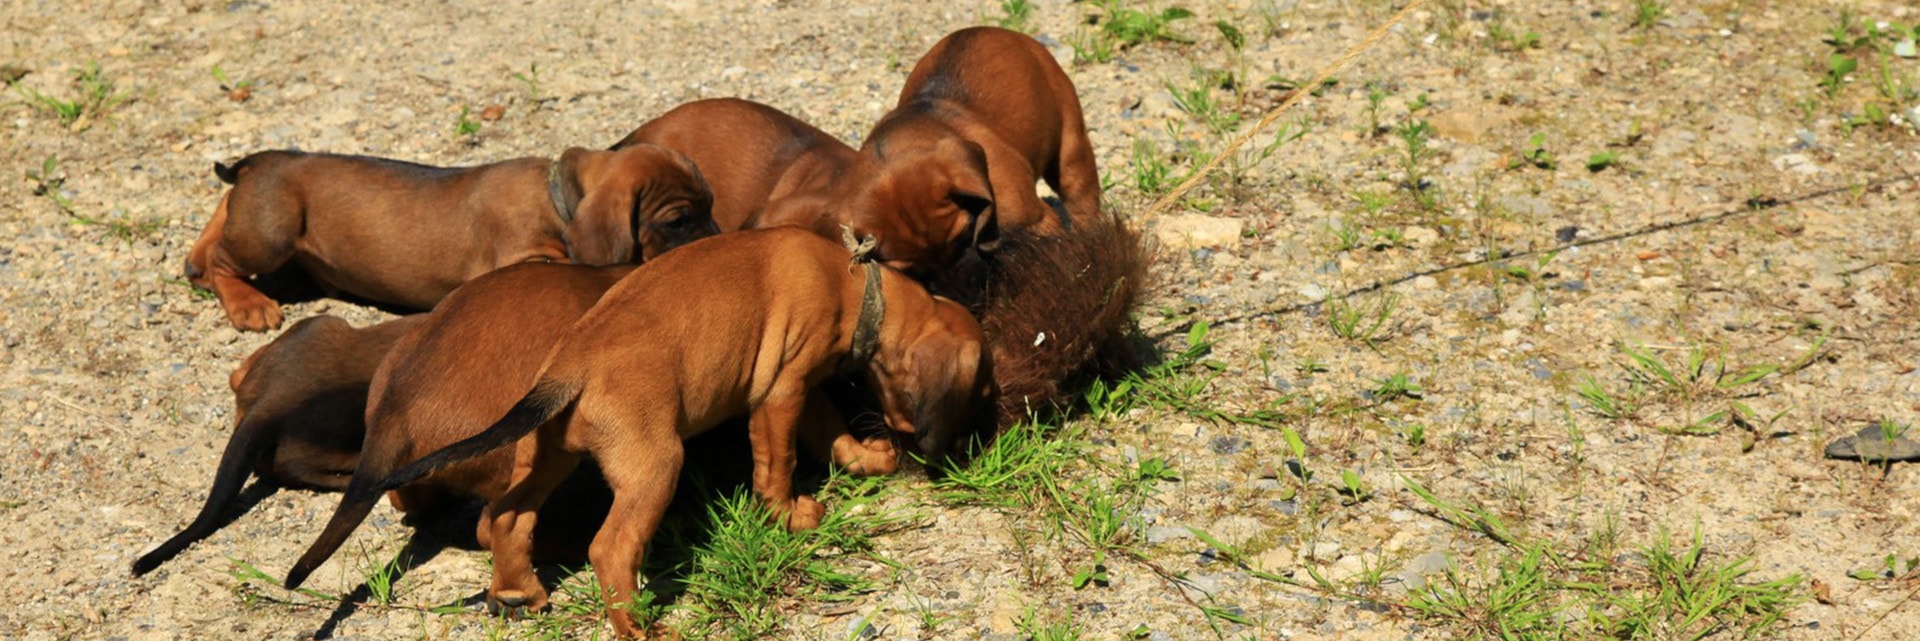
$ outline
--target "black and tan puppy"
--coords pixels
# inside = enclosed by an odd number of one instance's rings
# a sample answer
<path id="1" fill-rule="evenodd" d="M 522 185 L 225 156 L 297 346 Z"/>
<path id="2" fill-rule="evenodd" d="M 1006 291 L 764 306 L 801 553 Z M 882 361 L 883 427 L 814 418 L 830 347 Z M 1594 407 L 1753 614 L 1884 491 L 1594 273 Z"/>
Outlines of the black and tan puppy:
<path id="1" fill-rule="evenodd" d="M 410 309 L 427 310 L 464 281 L 507 264 L 543 261 L 604 265 L 649 258 L 678 245 L 717 232 L 709 215 L 711 196 L 694 165 L 680 154 L 656 146 L 636 145 L 616 152 L 569 149 L 557 159 L 523 158 L 474 167 L 442 168 L 376 158 L 282 151 L 256 152 L 231 166 L 215 165 L 218 177 L 231 185 L 189 256 L 186 271 L 193 284 L 214 291 L 235 327 L 256 332 L 278 327 L 283 318 L 277 303 L 253 287 L 248 278 L 294 263 L 330 294 L 345 294 Z"/>
<path id="2" fill-rule="evenodd" d="M 262 480 L 289 487 L 331 490 L 343 490 L 355 467 L 364 432 L 363 420 L 369 385 L 382 358 L 403 333 L 423 323 L 421 317 L 409 316 L 359 329 L 336 317 L 321 316 L 302 320 L 273 341 L 255 351 L 231 374 L 229 382 L 235 397 L 235 428 L 216 469 L 213 485 L 200 512 L 187 528 L 136 560 L 132 567 L 135 576 L 145 574 L 216 530 L 250 474 L 257 474 Z"/>
<path id="3" fill-rule="evenodd" d="M 638 592 L 634 572 L 671 498 L 683 459 L 682 440 L 733 416 L 748 415 L 756 494 L 792 529 L 814 527 L 824 511 L 811 497 L 794 495 L 792 481 L 799 424 L 811 392 L 826 377 L 849 372 L 866 378 L 879 393 L 882 412 L 891 428 L 913 434 L 928 459 L 941 462 L 954 440 L 989 428 L 994 415 L 991 370 L 976 320 L 957 303 L 932 297 L 918 284 L 884 267 L 853 265 L 848 250 L 802 229 L 773 229 L 733 233 L 690 244 L 636 269 L 562 336 L 530 391 L 485 432 L 407 465 L 378 486 L 397 488 L 446 466 L 519 442 L 512 482 L 505 495 L 489 507 L 495 578 L 488 597 L 496 605 L 544 608 L 547 593 L 532 571 L 530 551 L 536 511 L 585 454 L 597 460 L 614 495 L 614 504 L 589 553 L 608 604 L 627 604 Z M 632 614 L 619 606 L 608 612 L 621 636 L 638 635 Z M 304 565 L 288 576 L 287 586 L 298 585 L 306 577 Z"/>

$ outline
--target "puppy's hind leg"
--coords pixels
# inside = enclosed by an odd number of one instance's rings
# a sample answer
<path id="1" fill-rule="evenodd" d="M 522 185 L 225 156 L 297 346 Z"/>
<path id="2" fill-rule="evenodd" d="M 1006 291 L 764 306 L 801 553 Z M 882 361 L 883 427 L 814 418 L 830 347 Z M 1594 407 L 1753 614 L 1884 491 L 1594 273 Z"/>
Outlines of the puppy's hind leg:
<path id="1" fill-rule="evenodd" d="M 1052 167 L 1046 167 L 1042 177 L 1061 197 L 1073 224 L 1077 228 L 1091 223 L 1101 215 L 1101 185 L 1094 153 L 1082 118 L 1076 112 L 1063 120 L 1063 130 L 1059 156 Z"/>
<path id="2" fill-rule="evenodd" d="M 645 547 L 655 533 L 672 498 L 684 460 L 683 444 L 672 432 L 663 430 L 666 436 L 656 439 L 617 439 L 614 447 L 599 450 L 598 457 L 608 463 L 602 470 L 615 498 L 607 519 L 591 543 L 589 557 L 609 607 L 608 615 L 618 635 L 637 638 L 643 636 L 631 607 L 640 591 L 635 574 L 643 565 Z"/>
<path id="3" fill-rule="evenodd" d="M 537 522 L 539 509 L 550 495 L 578 466 L 579 455 L 563 450 L 563 424 L 548 424 L 518 444 L 512 476 L 506 493 L 487 506 L 483 514 L 483 525 L 491 525 L 492 529 L 487 541 L 494 556 L 494 577 L 488 593 L 489 610 L 512 614 L 543 611 L 548 605 L 548 594 L 534 570 L 532 561 L 533 535 Z"/>
<path id="4" fill-rule="evenodd" d="M 229 192 L 200 241 L 206 248 L 204 253 L 197 247 L 194 257 L 205 256 L 190 262 L 190 269 L 205 269 L 195 281 L 214 291 L 235 327 L 245 331 L 264 331 L 278 328 L 284 319 L 278 303 L 261 292 L 247 280 L 251 276 L 273 272 L 292 259 L 297 236 L 301 233 L 303 214 L 300 199 L 275 185 L 258 188 L 251 183 L 237 186 Z"/>

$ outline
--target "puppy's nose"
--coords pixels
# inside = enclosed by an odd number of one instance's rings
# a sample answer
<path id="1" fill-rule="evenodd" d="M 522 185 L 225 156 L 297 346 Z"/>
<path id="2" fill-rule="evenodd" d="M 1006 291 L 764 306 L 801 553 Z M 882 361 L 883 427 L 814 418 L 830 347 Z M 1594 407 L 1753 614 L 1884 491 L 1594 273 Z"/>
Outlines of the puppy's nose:
<path id="1" fill-rule="evenodd" d="M 189 280 L 201 278 L 202 274 L 201 270 L 192 262 L 191 257 L 183 261 L 183 275 Z"/>

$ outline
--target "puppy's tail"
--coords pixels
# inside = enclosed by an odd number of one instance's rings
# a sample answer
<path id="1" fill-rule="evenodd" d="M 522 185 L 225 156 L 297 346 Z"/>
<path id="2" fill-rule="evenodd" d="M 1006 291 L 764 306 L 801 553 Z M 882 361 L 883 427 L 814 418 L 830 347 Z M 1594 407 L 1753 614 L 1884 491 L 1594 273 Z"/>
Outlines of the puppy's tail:
<path id="1" fill-rule="evenodd" d="M 277 420 L 265 412 L 250 412 L 237 424 L 218 465 L 213 483 L 206 500 L 198 514 L 187 527 L 154 549 L 135 560 L 132 566 L 133 576 L 144 575 L 175 556 L 192 544 L 210 535 L 224 525 L 225 507 L 233 502 L 251 473 L 250 469 L 269 445 L 275 441 L 269 429 Z"/>
<path id="2" fill-rule="evenodd" d="M 377 460 L 372 452 L 363 453 L 361 462 L 343 495 L 341 503 L 321 534 L 290 570 L 284 584 L 289 590 L 299 587 L 315 569 L 332 555 L 369 514 L 383 493 L 416 481 L 440 469 L 487 453 L 516 441 L 561 413 L 580 393 L 580 385 L 544 379 L 493 425 L 482 432 L 416 460 L 394 472 L 393 467 L 399 461 Z"/>
<path id="3" fill-rule="evenodd" d="M 246 162 L 244 159 L 231 166 L 220 163 L 216 161 L 214 164 L 214 172 L 219 179 L 223 182 L 230 185 L 235 184 L 237 180 L 240 167 Z"/>
<path id="4" fill-rule="evenodd" d="M 480 456 L 516 441 L 556 416 L 578 398 L 582 388 L 579 383 L 544 378 L 502 418 L 483 432 L 455 443 L 406 465 L 381 481 L 375 489 L 383 492 L 411 483 L 447 466 Z"/>
<path id="5" fill-rule="evenodd" d="M 316 568 L 331 556 L 370 513 L 382 494 L 375 486 L 380 478 L 392 469 L 395 460 L 374 460 L 376 453 L 364 451 L 339 505 L 321 534 L 298 560 L 289 572 L 284 584 L 287 589 L 297 589 Z"/>

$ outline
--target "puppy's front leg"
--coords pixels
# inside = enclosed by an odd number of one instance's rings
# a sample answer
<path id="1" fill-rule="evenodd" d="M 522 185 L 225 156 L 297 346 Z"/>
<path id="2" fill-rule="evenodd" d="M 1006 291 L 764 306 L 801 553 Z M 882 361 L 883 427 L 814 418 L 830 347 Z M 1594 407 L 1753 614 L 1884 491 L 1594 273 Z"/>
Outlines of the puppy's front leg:
<path id="1" fill-rule="evenodd" d="M 750 417 L 749 431 L 754 460 L 753 483 L 755 492 L 776 517 L 782 518 L 790 532 L 815 528 L 824 514 L 824 508 L 810 496 L 793 495 L 792 480 L 796 462 L 795 452 L 799 419 L 805 408 L 807 396 L 803 384 L 777 387 L 753 411 Z"/>
<path id="2" fill-rule="evenodd" d="M 861 440 L 851 435 L 845 420 L 826 395 L 817 391 L 808 395 L 800 427 L 801 437 L 816 460 L 829 461 L 856 476 L 881 476 L 891 474 L 898 470 L 898 454 L 890 438 L 882 436 Z"/>

